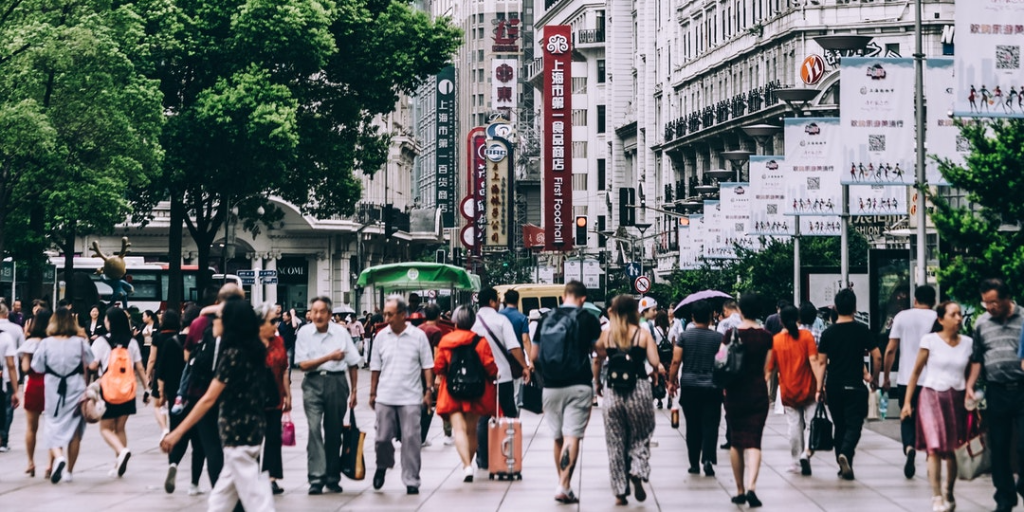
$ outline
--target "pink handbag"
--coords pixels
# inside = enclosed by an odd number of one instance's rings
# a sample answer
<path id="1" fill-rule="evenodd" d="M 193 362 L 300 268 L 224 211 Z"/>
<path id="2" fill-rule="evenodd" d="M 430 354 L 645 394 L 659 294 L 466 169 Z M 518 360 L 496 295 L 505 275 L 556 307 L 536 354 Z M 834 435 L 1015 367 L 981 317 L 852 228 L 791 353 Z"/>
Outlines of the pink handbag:
<path id="1" fill-rule="evenodd" d="M 290 413 L 285 413 L 282 419 L 282 446 L 296 446 L 295 426 L 290 417 Z"/>

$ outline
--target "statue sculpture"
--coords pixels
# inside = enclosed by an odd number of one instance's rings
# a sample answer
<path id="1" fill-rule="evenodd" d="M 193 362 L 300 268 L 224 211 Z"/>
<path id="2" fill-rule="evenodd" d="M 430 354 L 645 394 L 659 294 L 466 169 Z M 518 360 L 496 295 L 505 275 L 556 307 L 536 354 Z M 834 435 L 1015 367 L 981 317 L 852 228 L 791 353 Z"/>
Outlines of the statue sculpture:
<path id="1" fill-rule="evenodd" d="M 128 253 L 128 249 L 131 245 L 127 237 L 123 237 L 121 251 L 108 256 L 103 254 L 95 240 L 91 245 L 95 256 L 104 260 L 103 266 L 97 270 L 96 274 L 100 275 L 102 280 L 112 288 L 111 298 L 111 305 L 113 305 L 120 299 L 124 309 L 128 308 L 128 295 L 134 292 L 133 286 L 124 279 L 126 275 L 126 266 L 124 258 Z"/>

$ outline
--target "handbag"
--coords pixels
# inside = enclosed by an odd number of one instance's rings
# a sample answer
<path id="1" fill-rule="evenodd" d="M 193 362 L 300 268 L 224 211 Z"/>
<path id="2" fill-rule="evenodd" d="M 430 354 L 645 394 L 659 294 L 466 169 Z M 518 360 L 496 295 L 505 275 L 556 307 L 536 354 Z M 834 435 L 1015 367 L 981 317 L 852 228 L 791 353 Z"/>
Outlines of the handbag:
<path id="1" fill-rule="evenodd" d="M 726 334 L 724 341 L 715 357 L 712 372 L 712 381 L 716 388 L 727 388 L 738 378 L 742 370 L 745 349 L 744 345 L 736 334 L 736 329 L 730 329 Z"/>
<path id="2" fill-rule="evenodd" d="M 522 392 L 522 409 L 538 414 L 543 414 L 543 390 L 539 382 L 532 378 L 529 382 L 523 385 Z"/>
<path id="3" fill-rule="evenodd" d="M 979 416 L 976 411 L 967 415 L 967 441 L 958 447 L 955 451 L 955 456 L 957 464 L 958 477 L 963 480 L 972 480 L 983 474 L 991 472 L 991 452 L 987 446 L 987 437 L 982 428 Z"/>
<path id="4" fill-rule="evenodd" d="M 500 338 L 497 337 L 480 315 L 477 318 L 494 341 L 501 347 L 501 351 L 509 365 L 513 379 L 517 379 L 522 377 L 524 369 L 516 359 L 510 355 L 506 345 L 503 340 L 499 343 Z"/>
<path id="5" fill-rule="evenodd" d="M 882 419 L 880 413 L 879 402 L 880 398 L 879 394 L 871 391 L 869 385 L 867 397 L 868 404 L 866 420 L 875 421 Z"/>
<path id="6" fill-rule="evenodd" d="M 350 479 L 358 481 L 363 480 L 366 474 L 363 446 L 365 438 L 365 434 L 358 429 L 355 418 L 354 410 L 349 410 L 349 425 L 342 426 L 342 451 L 340 457 L 340 461 L 341 473 Z"/>
<path id="7" fill-rule="evenodd" d="M 834 449 L 833 426 L 826 413 L 824 401 L 817 402 L 814 418 L 811 419 L 809 438 L 809 449 L 813 451 L 828 451 Z"/>
<path id="8" fill-rule="evenodd" d="M 282 446 L 296 446 L 296 437 L 295 426 L 290 416 L 290 413 L 285 413 L 282 419 Z"/>
<path id="9" fill-rule="evenodd" d="M 88 423 L 96 423 L 100 421 L 105 413 L 106 409 L 106 403 L 101 397 L 99 381 L 96 381 L 87 387 L 86 391 L 83 395 L 80 404 L 80 412 L 83 419 Z"/>

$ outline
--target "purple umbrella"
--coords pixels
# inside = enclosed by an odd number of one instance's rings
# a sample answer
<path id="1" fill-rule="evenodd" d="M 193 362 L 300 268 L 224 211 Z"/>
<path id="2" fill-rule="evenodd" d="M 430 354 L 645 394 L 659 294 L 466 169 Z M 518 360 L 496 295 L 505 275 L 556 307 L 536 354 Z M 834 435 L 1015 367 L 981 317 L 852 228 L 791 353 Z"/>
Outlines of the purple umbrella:
<path id="1" fill-rule="evenodd" d="M 673 311 L 677 311 L 681 308 L 702 300 L 713 299 L 732 299 L 732 296 L 723 292 L 712 290 L 703 290 L 689 295 L 685 298 L 675 307 Z"/>

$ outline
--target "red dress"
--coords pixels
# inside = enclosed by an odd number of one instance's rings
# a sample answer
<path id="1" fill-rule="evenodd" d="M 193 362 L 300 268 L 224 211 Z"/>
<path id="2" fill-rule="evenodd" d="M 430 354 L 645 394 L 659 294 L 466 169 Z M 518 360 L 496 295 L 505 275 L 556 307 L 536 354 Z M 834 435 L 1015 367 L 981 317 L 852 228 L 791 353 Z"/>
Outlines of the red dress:
<path id="1" fill-rule="evenodd" d="M 278 335 L 267 345 L 266 363 L 267 367 L 271 370 L 278 389 L 279 397 L 277 409 L 282 409 L 283 405 L 283 399 L 286 395 L 283 379 L 285 374 L 288 370 L 288 356 L 284 344 L 283 338 Z"/>
<path id="2" fill-rule="evenodd" d="M 453 412 L 473 413 L 482 416 L 494 416 L 496 412 L 496 387 L 493 381 L 489 380 L 485 387 L 484 393 L 481 398 L 472 401 L 455 399 L 448 394 L 446 376 L 450 361 L 452 348 L 470 344 L 476 341 L 476 351 L 488 375 L 493 378 L 497 377 L 498 370 L 491 352 L 489 343 L 483 338 L 471 331 L 461 330 L 456 330 L 442 337 L 435 360 L 434 373 L 442 377 L 436 404 L 436 413 L 446 419 Z"/>
<path id="3" fill-rule="evenodd" d="M 45 396 L 44 374 L 36 372 L 30 369 L 26 376 L 27 378 L 24 390 L 23 405 L 25 410 L 40 413 L 44 412 Z M 39 343 L 39 339 L 31 339 L 23 345 L 22 350 L 18 356 L 20 366 L 20 356 L 25 355 L 32 356 L 36 348 L 31 347 L 38 347 Z M 26 352 L 29 348 L 33 352 Z"/>

